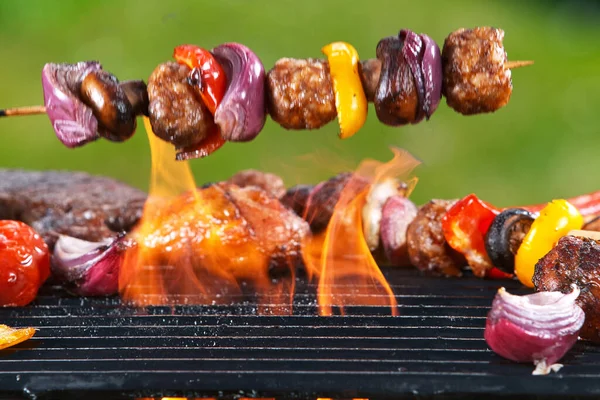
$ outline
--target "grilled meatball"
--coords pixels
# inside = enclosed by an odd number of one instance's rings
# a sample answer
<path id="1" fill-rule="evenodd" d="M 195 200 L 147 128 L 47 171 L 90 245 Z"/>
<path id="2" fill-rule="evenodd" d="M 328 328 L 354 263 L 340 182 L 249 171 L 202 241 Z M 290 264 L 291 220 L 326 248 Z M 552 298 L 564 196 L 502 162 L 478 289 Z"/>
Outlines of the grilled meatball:
<path id="1" fill-rule="evenodd" d="M 510 69 L 505 69 L 504 65 L 507 60 L 502 41 L 504 36 L 504 30 L 488 27 L 480 27 L 471 30 L 461 29 L 452 33 L 446 38 L 442 52 L 443 72 L 443 93 L 446 97 L 448 106 L 461 114 L 466 115 L 496 111 L 508 103 L 512 90 L 511 73 Z"/>
<path id="2" fill-rule="evenodd" d="M 262 172 L 257 170 L 250 169 L 248 170 L 240 171 L 232 176 L 227 182 L 234 184 L 240 187 L 248 187 L 252 186 L 260 188 L 273 197 L 279 198 L 286 194 L 286 189 L 282 178 L 274 174 Z"/>
<path id="3" fill-rule="evenodd" d="M 450 247 L 447 243 L 443 233 L 441 220 L 449 208 L 453 205 L 455 201 L 434 199 L 421 207 L 418 212 L 416 217 L 408 227 L 406 235 L 407 237 L 408 251 L 411 263 L 422 271 L 432 275 L 458 276 L 461 275 L 461 267 L 467 264 L 465 258 Z"/>
<path id="4" fill-rule="evenodd" d="M 210 132 L 215 128 L 214 120 L 209 111 L 196 94 L 193 87 L 187 83 L 187 79 L 190 71 L 188 67 L 172 62 L 168 62 L 159 65 L 152 73 L 148 83 L 149 111 L 151 125 L 154 132 L 158 137 L 175 145 L 178 149 L 191 147 L 198 144 Z"/>
<path id="5" fill-rule="evenodd" d="M 315 129 L 324 126 L 336 117 L 335 97 L 328 64 L 322 60 L 312 59 L 298 59 L 284 58 L 277 61 L 275 65 L 267 74 L 267 107 L 272 119 L 286 129 Z"/>
<path id="6" fill-rule="evenodd" d="M 576 302 L 584 311 L 586 316 L 584 325 L 580 333 L 580 337 L 600 343 L 600 244 L 593 239 L 570 236 L 565 236 L 559 240 L 556 246 L 536 264 L 533 282 L 537 291 L 560 291 L 564 293 L 571 292 L 571 284 L 576 284 L 581 292 Z"/>

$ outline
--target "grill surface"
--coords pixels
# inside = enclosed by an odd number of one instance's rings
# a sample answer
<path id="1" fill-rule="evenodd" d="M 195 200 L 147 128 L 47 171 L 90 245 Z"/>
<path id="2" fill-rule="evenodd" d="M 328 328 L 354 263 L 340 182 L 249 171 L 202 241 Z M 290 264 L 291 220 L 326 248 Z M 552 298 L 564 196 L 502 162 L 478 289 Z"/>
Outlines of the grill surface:
<path id="1" fill-rule="evenodd" d="M 205 397 L 220 396 L 303 398 L 330 397 L 395 398 L 443 395 L 452 398 L 462 395 L 518 395 L 592 396 L 600 394 L 600 348 L 580 342 L 562 361 L 566 366 L 558 373 L 543 377 L 531 377 L 533 365 L 518 365 L 502 359 L 489 351 L 483 338 L 485 317 L 497 288 L 502 284 L 515 293 L 525 293 L 518 283 L 480 280 L 472 277 L 457 279 L 438 279 L 421 277 L 412 270 L 397 269 L 385 271 L 400 304 L 400 317 L 390 317 L 388 309 L 369 307 L 354 309 L 352 316 L 317 317 L 313 286 L 299 288 L 293 316 L 258 316 L 253 305 L 157 307 L 137 309 L 122 306 L 117 298 L 104 299 L 74 298 L 53 287 L 45 288 L 34 305 L 24 308 L 0 309 L 0 323 L 21 327 L 32 326 L 39 330 L 33 339 L 14 348 L 0 351 L 0 397 L 51 398 L 109 398 L 174 395 Z"/>

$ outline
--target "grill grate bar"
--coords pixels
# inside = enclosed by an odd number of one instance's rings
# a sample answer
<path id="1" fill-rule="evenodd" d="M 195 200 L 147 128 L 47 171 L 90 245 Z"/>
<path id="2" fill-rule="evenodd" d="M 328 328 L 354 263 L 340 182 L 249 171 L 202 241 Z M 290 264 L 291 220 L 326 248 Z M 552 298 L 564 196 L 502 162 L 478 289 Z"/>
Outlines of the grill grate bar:
<path id="1" fill-rule="evenodd" d="M 221 397 L 246 395 L 250 397 L 305 398 L 330 397 L 384 399 L 412 398 L 416 394 L 475 395 L 593 395 L 600 391 L 595 383 L 600 374 L 600 348 L 581 342 L 562 360 L 566 366 L 559 373 L 544 377 L 531 377 L 532 365 L 515 364 L 498 357 L 489 350 L 483 338 L 485 318 L 493 297 L 501 285 L 516 293 L 528 293 L 517 282 L 484 281 L 470 277 L 458 279 L 435 279 L 422 277 L 412 270 L 397 269 L 385 271 L 395 293 L 401 316 L 391 318 L 388 307 L 353 307 L 348 316 L 316 317 L 315 286 L 299 282 L 292 316 L 257 315 L 257 307 L 249 303 L 224 306 L 199 305 L 135 308 L 122 305 L 117 298 L 71 298 L 58 287 L 46 286 L 36 303 L 26 308 L 0 309 L 0 322 L 15 326 L 33 326 L 39 330 L 34 338 L 11 349 L 0 351 L 0 395 L 32 394 L 38 398 L 111 398 L 158 397 L 177 394 L 192 397 Z"/>

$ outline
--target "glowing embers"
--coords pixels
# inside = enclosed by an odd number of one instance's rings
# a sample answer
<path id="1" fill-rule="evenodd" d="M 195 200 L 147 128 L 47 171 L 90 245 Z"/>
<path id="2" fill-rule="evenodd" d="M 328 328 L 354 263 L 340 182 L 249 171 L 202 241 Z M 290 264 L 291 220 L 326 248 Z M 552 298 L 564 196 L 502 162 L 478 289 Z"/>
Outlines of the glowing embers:
<path id="1" fill-rule="evenodd" d="M 321 315 L 332 315 L 336 306 L 342 314 L 346 307 L 365 305 L 390 307 L 393 315 L 397 314 L 397 304 L 393 293 L 375 260 L 367 244 L 363 222 L 363 210 L 370 195 L 382 185 L 389 185 L 390 181 L 395 182 L 399 192 L 407 196 L 417 182 L 414 178 L 409 185 L 402 185 L 400 178 L 404 178 L 420 163 L 405 151 L 393 149 L 394 158 L 386 164 L 371 160 L 364 161 L 345 186 L 325 231 L 305 238 L 302 249 L 304 262 L 310 278 L 318 278 L 318 295 L 319 311 Z"/>

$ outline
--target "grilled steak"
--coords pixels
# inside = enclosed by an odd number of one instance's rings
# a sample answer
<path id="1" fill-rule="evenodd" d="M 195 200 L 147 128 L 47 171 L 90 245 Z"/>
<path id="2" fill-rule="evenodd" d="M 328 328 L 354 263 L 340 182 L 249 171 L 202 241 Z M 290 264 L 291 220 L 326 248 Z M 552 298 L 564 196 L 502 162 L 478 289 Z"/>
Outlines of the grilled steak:
<path id="1" fill-rule="evenodd" d="M 64 172 L 33 172 L 29 171 L 0 169 L 0 219 L 11 219 L 23 221 L 33 227 L 44 239 L 52 250 L 59 233 L 91 241 L 96 241 L 113 236 L 117 232 L 130 230 L 140 218 L 146 197 L 144 192 L 109 178 L 89 175 L 84 173 Z"/>
<path id="2" fill-rule="evenodd" d="M 562 237 L 554 248 L 536 264 L 533 282 L 537 291 L 560 291 L 567 294 L 572 291 L 570 284 L 576 284 L 581 291 L 580 295 L 577 300 L 577 304 L 584 310 L 586 316 L 584 325 L 580 333 L 580 337 L 596 342 L 600 342 L 600 244 L 593 239 L 570 236 Z"/>

